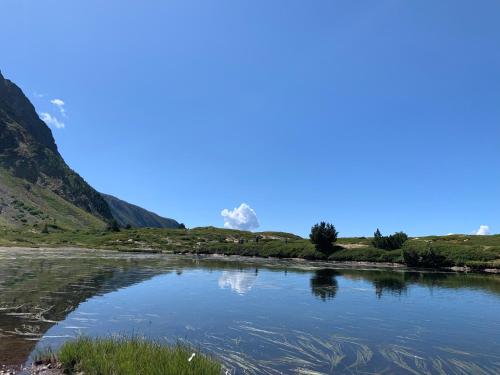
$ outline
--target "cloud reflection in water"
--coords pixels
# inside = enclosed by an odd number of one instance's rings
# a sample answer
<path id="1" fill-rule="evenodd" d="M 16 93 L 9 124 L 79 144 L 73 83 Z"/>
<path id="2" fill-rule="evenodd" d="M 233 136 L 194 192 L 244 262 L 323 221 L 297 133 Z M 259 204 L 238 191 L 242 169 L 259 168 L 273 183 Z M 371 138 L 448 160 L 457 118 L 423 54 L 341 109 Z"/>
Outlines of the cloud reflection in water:
<path id="1" fill-rule="evenodd" d="M 219 279 L 218 284 L 221 289 L 230 288 L 234 292 L 243 295 L 249 292 L 252 288 L 259 274 L 253 272 L 233 271 L 223 271 Z"/>

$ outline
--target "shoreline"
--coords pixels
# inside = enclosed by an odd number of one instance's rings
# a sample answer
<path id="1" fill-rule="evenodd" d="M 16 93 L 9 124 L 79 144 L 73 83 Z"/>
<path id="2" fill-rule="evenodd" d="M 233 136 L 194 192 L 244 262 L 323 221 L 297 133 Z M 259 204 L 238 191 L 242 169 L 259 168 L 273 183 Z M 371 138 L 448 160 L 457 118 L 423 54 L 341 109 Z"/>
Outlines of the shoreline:
<path id="1" fill-rule="evenodd" d="M 299 263 L 308 263 L 312 265 L 320 265 L 326 267 L 331 267 L 365 269 L 369 268 L 393 270 L 403 270 L 419 272 L 439 272 L 462 273 L 491 274 L 500 274 L 500 268 L 495 268 L 475 269 L 465 266 L 457 266 L 438 268 L 429 268 L 409 267 L 402 263 L 359 261 L 344 261 L 322 260 L 312 260 L 301 258 L 286 258 L 254 256 L 226 254 L 213 254 L 189 252 L 176 252 L 167 250 L 151 249 L 107 249 L 71 246 L 56 246 L 52 247 L 44 246 L 7 246 L 1 245 L 0 251 L 8 252 L 10 250 L 20 251 L 37 249 L 43 251 L 57 250 L 62 251 L 82 250 L 86 251 L 97 252 L 141 254 L 176 255 L 177 256 L 194 256 L 207 258 L 248 261 L 253 259 L 279 261 L 293 261 Z"/>

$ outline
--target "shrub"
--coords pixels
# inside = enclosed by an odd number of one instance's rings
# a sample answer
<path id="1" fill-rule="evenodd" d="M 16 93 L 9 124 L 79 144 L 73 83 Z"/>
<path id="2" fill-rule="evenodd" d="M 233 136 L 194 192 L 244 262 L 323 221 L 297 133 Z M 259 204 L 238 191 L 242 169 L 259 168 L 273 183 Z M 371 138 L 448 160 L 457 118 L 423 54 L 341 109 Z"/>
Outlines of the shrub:
<path id="1" fill-rule="evenodd" d="M 333 251 L 333 243 L 337 241 L 338 233 L 333 225 L 329 223 L 323 222 L 315 225 L 311 228 L 310 239 L 313 244 L 315 244 L 318 250 L 324 253 L 329 253 Z"/>
<path id="2" fill-rule="evenodd" d="M 383 236 L 378 228 L 375 233 L 373 238 L 372 243 L 374 247 L 387 250 L 391 250 L 400 249 L 403 245 L 408 239 L 407 233 L 401 232 L 396 232 L 395 234 L 388 236 Z"/>
<path id="3" fill-rule="evenodd" d="M 426 248 L 421 249 L 415 248 L 407 248 L 403 250 L 403 259 L 405 264 L 411 267 L 441 268 L 450 265 L 450 264 L 445 256 L 434 249 L 429 243 Z"/>

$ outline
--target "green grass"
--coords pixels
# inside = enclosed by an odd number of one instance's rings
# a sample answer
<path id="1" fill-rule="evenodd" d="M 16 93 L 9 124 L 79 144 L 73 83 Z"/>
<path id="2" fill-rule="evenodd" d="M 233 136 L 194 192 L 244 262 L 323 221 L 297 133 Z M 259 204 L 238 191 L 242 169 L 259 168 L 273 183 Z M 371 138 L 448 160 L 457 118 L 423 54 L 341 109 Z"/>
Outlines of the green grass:
<path id="1" fill-rule="evenodd" d="M 366 247 L 350 249 L 342 248 L 341 250 L 337 251 L 330 255 L 328 259 L 334 261 L 347 261 L 370 262 L 397 263 L 402 263 L 403 259 L 401 250 L 385 250 L 368 246 Z"/>
<path id="2" fill-rule="evenodd" d="M 423 237 L 410 239 L 399 250 L 387 250 L 374 248 L 371 244 L 371 239 L 363 237 L 351 238 L 339 238 L 334 253 L 326 255 L 322 253 L 308 240 L 289 233 L 277 232 L 262 232 L 258 233 L 210 227 L 193 228 L 188 230 L 178 229 L 160 229 L 146 228 L 122 230 L 118 232 L 92 229 L 88 230 L 63 230 L 49 226 L 49 234 L 42 234 L 40 228 L 20 229 L 16 230 L 0 228 L 0 246 L 53 247 L 77 247 L 126 251 L 147 251 L 181 253 L 216 254 L 284 258 L 300 258 L 314 260 L 377 262 L 404 263 L 403 252 L 413 252 L 417 257 L 431 254 L 437 257 L 442 266 L 467 266 L 478 270 L 486 268 L 500 268 L 500 235 L 490 236 L 473 236 L 463 235 Z M 421 266 L 425 267 L 425 261 Z"/>
<path id="3" fill-rule="evenodd" d="M 83 373 L 89 375 L 186 375 L 204 374 L 209 375 L 219 375 L 221 371 L 221 366 L 218 362 L 203 354 L 193 351 L 190 347 L 179 344 L 171 346 L 135 338 L 120 339 L 116 338 L 95 339 L 82 337 L 76 340 L 65 343 L 56 355 L 50 352 L 49 360 L 55 358 L 60 364 L 66 373 L 71 374 Z M 197 354 L 189 361 L 193 353 Z"/>
<path id="4" fill-rule="evenodd" d="M 5 170 L 0 167 L 0 226 L 12 229 L 21 229 L 25 231 L 32 230 L 40 230 L 46 222 L 56 228 L 63 230 L 68 230 L 89 228 L 93 230 L 105 228 L 105 223 L 94 216 L 70 203 L 51 191 L 30 183 L 25 180 L 15 177 Z"/>
<path id="5" fill-rule="evenodd" d="M 457 266 L 465 266 L 479 270 L 487 268 L 500 268 L 500 236 L 476 236 L 454 235 L 452 236 L 435 236 L 410 239 L 403 245 L 402 249 L 389 251 L 375 248 L 367 244 L 365 240 L 358 242 L 354 239 L 343 239 L 342 243 L 345 245 L 349 243 L 363 244 L 363 247 L 348 249 L 343 249 L 332 254 L 328 259 L 336 261 L 356 261 L 381 262 L 404 263 L 404 252 L 412 252 L 418 257 L 422 257 L 426 254 L 430 253 L 439 260 L 439 265 L 444 267 Z M 421 262 L 422 267 L 426 266 L 425 262 Z"/>

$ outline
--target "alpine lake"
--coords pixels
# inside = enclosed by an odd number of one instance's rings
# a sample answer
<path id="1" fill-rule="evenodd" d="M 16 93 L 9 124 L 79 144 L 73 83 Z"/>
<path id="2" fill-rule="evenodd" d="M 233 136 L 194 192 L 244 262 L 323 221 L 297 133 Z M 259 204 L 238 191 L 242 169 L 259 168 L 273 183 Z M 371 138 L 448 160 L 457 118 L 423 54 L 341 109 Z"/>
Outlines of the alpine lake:
<path id="1" fill-rule="evenodd" d="M 131 253 L 76 249 L 13 249 L 0 249 L 0 364 L 16 365 L 30 362 L 36 353 L 49 347 L 55 350 L 66 341 L 82 335 L 91 337 L 132 336 L 170 343 L 183 342 L 218 359 L 230 374 L 500 374 L 500 275 L 414 271 L 402 268 L 343 267 L 330 263 L 252 258 Z"/>

